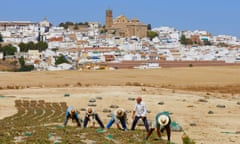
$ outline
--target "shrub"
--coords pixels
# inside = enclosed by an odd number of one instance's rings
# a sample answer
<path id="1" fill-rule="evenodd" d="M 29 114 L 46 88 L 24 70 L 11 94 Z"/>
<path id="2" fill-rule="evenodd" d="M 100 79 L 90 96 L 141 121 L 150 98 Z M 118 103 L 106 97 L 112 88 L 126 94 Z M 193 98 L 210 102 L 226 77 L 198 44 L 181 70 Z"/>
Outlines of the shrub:
<path id="1" fill-rule="evenodd" d="M 18 70 L 19 72 L 23 72 L 30 71 L 34 70 L 34 66 L 32 65 L 25 65 L 23 66 L 19 69 Z"/>
<path id="2" fill-rule="evenodd" d="M 188 138 L 190 137 L 188 136 L 184 133 L 182 137 L 183 144 L 195 144 L 195 143 L 192 139 Z"/>

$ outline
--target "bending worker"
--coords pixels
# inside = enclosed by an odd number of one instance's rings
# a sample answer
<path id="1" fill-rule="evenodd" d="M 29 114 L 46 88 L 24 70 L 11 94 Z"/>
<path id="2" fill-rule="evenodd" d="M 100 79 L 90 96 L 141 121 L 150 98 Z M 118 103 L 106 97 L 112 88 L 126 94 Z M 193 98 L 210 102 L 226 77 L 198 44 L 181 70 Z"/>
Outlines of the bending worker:
<path id="1" fill-rule="evenodd" d="M 68 122 L 68 119 L 70 118 L 73 120 L 71 121 L 76 120 L 77 124 L 77 126 L 81 127 L 81 125 L 79 119 L 78 114 L 76 110 L 73 106 L 69 106 L 67 109 L 66 113 L 66 117 L 64 122 L 64 126 L 66 126 Z"/>
<path id="2" fill-rule="evenodd" d="M 95 121 L 97 121 L 101 128 L 104 128 L 104 126 L 98 115 L 94 109 L 90 107 L 88 107 L 84 118 L 84 128 L 86 128 L 89 121 L 92 121 L 93 127 L 95 127 Z"/>
<path id="3" fill-rule="evenodd" d="M 161 138 L 161 134 L 160 131 L 162 132 L 166 129 L 168 140 L 170 143 L 171 130 L 170 126 L 171 122 L 171 119 L 168 112 L 162 112 L 158 113 L 155 117 L 155 121 L 152 124 L 152 129 L 151 127 L 148 133 L 147 132 L 146 140 L 148 139 L 156 127 L 157 131 L 157 134 L 159 138 Z"/>
<path id="4" fill-rule="evenodd" d="M 126 127 L 127 119 L 127 115 L 126 111 L 122 108 L 119 108 L 117 109 L 113 112 L 112 117 L 108 123 L 106 127 L 108 129 L 111 127 L 114 122 L 116 122 L 117 128 L 123 130 L 127 131 L 127 125 Z M 121 126 L 123 127 L 120 127 L 119 123 L 121 123 Z"/>

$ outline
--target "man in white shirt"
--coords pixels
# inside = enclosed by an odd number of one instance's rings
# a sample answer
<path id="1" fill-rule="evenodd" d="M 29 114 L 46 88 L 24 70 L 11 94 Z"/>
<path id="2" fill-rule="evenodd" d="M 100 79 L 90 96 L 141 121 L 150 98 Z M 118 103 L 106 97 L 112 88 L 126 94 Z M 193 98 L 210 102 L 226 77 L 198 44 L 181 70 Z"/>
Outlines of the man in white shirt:
<path id="1" fill-rule="evenodd" d="M 147 111 L 146 106 L 144 102 L 142 102 L 142 98 L 141 97 L 137 97 L 136 100 L 137 103 L 134 106 L 132 116 L 133 121 L 132 123 L 131 130 L 134 130 L 137 123 L 140 118 L 141 118 L 144 123 L 145 128 L 147 132 L 149 131 L 149 127 L 146 115 Z"/>

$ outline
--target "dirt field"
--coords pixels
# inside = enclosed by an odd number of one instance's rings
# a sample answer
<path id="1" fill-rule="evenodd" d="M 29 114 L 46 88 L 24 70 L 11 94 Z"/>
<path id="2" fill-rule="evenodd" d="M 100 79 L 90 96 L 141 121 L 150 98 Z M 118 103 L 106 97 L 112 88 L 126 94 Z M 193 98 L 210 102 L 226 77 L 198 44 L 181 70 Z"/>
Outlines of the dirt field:
<path id="1" fill-rule="evenodd" d="M 5 96 L 1 98 L 0 111 L 0 119 L 16 114 L 17 110 L 14 106 L 15 99 L 39 100 L 43 100 L 51 102 L 67 102 L 68 105 L 73 105 L 79 109 L 87 107 L 90 98 L 102 97 L 102 100 L 97 100 L 96 105 L 96 109 L 101 116 L 105 125 L 109 119 L 101 110 L 109 108 L 113 104 L 117 105 L 131 111 L 135 102 L 128 99 L 141 95 L 150 113 L 148 113 L 148 119 L 153 120 L 156 113 L 160 111 L 168 111 L 172 113 L 172 119 L 181 125 L 186 133 L 197 143 L 202 144 L 237 143 L 240 141 L 240 128 L 239 124 L 240 112 L 240 75 L 239 77 L 240 67 L 195 67 L 193 68 L 170 68 L 154 70 L 126 70 L 104 71 L 73 71 L 51 72 L 10 73 L 0 73 L 0 95 Z M 172 132 L 172 141 L 178 144 L 180 144 L 183 132 Z M 130 112 L 129 114 L 128 127 L 131 126 Z M 70 97 L 63 97 L 66 93 L 70 94 Z M 158 105 L 160 101 L 164 105 Z M 82 112 L 79 116 L 83 116 Z"/>

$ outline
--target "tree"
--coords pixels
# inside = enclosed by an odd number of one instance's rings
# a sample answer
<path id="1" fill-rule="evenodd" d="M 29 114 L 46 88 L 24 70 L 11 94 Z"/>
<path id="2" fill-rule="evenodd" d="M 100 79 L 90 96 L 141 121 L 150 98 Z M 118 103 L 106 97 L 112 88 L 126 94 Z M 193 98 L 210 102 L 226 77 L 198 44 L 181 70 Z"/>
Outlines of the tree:
<path id="1" fill-rule="evenodd" d="M 59 27 L 64 27 L 64 23 L 62 21 L 59 25 Z"/>
<path id="2" fill-rule="evenodd" d="M 51 50 L 55 52 L 60 48 L 52 48 Z"/>
<path id="3" fill-rule="evenodd" d="M 28 50 L 39 50 L 41 52 L 47 49 L 48 48 L 48 44 L 45 42 L 41 41 L 37 43 L 36 44 L 32 42 L 26 43 L 27 44 L 23 43 L 20 43 L 18 46 L 20 47 L 20 51 L 23 52 L 28 52 Z"/>
<path id="4" fill-rule="evenodd" d="M 100 30 L 100 33 L 103 34 L 107 33 L 108 30 L 104 28 Z"/>
<path id="5" fill-rule="evenodd" d="M 184 45 L 187 45 L 187 40 L 185 35 L 183 34 L 182 34 L 180 39 L 180 43 Z"/>
<path id="6" fill-rule="evenodd" d="M 192 45 L 193 43 L 192 39 L 186 38 L 187 37 L 183 34 L 182 34 L 180 39 L 180 43 L 184 45 Z"/>
<path id="7" fill-rule="evenodd" d="M 48 44 L 45 42 L 41 41 L 36 44 L 35 45 L 36 49 L 40 51 L 41 52 L 47 49 L 48 48 Z"/>
<path id="8" fill-rule="evenodd" d="M 56 65 L 64 63 L 69 63 L 66 59 L 64 55 L 60 55 L 62 56 L 57 57 L 55 63 Z"/>
<path id="9" fill-rule="evenodd" d="M 206 45 L 212 45 L 210 41 L 206 40 L 203 40 L 203 44 Z"/>
<path id="10" fill-rule="evenodd" d="M 3 38 L 1 32 L 0 35 L 0 42 L 3 42 Z"/>
<path id="11" fill-rule="evenodd" d="M 34 67 L 33 65 L 25 65 L 25 61 L 23 56 L 22 56 L 19 58 L 20 68 L 18 71 L 22 72 L 23 71 L 31 71 L 35 68 Z"/>
<path id="12" fill-rule="evenodd" d="M 78 24 L 75 24 L 73 28 L 74 30 L 78 30 L 79 28 L 78 29 Z"/>
<path id="13" fill-rule="evenodd" d="M 36 49 L 35 46 L 34 42 L 30 41 L 32 42 L 27 43 L 27 45 L 28 51 L 30 49 L 31 50 L 35 50 Z"/>
<path id="14" fill-rule="evenodd" d="M 23 56 L 22 55 L 19 59 L 20 66 L 23 67 L 25 66 L 25 61 Z"/>
<path id="15" fill-rule="evenodd" d="M 147 31 L 147 37 L 149 37 L 151 41 L 154 37 L 158 36 L 158 33 L 157 33 L 153 31 Z"/>
<path id="16" fill-rule="evenodd" d="M 11 44 L 1 47 L 0 52 L 3 52 L 5 56 L 8 55 L 13 55 L 17 52 L 17 48 L 13 46 Z"/>
<path id="17" fill-rule="evenodd" d="M 28 50 L 27 44 L 26 44 L 22 42 L 18 45 L 20 48 L 20 52 L 27 52 Z"/>

